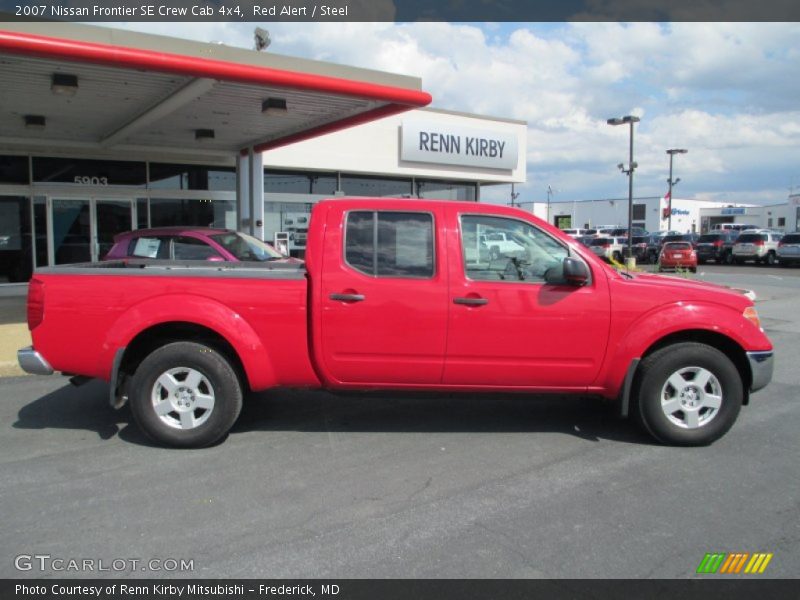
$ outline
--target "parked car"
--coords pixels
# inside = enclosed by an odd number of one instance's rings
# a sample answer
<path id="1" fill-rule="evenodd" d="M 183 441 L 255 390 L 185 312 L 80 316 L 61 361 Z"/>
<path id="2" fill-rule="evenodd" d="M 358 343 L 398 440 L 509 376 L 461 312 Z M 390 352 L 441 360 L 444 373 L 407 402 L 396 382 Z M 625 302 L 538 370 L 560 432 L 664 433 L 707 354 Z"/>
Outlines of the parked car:
<path id="1" fill-rule="evenodd" d="M 490 259 L 495 260 L 503 256 L 509 257 L 518 255 L 524 252 L 524 247 L 518 241 L 513 239 L 507 234 L 503 232 L 491 232 L 491 231 L 479 236 L 479 242 L 488 249 Z"/>
<path id="2" fill-rule="evenodd" d="M 752 300 L 725 287 L 643 273 L 617 272 L 554 227 L 519 209 L 482 203 L 384 198 L 349 198 L 318 202 L 313 209 L 305 264 L 186 263 L 178 269 L 157 259 L 38 268 L 29 285 L 27 315 L 33 346 L 19 350 L 18 360 L 25 371 L 41 375 L 59 372 L 107 381 L 108 401 L 117 408 L 128 402 L 138 427 L 157 443 L 181 447 L 203 447 L 223 439 L 239 417 L 245 393 L 277 388 L 322 389 L 341 392 L 365 390 L 413 390 L 450 393 L 500 392 L 592 394 L 615 402 L 622 417 L 633 411 L 646 430 L 663 443 L 690 446 L 712 444 L 732 427 L 744 404 L 757 405 L 750 395 L 768 384 L 773 372 L 773 346 L 762 328 Z M 465 261 L 466 233 L 475 234 L 490 227 L 520 241 L 526 256 L 504 259 L 504 265 Z"/>
<path id="3" fill-rule="evenodd" d="M 597 233 L 597 229 L 583 228 L 570 228 L 561 230 L 566 234 L 574 238 L 586 236 L 592 236 Z"/>
<path id="4" fill-rule="evenodd" d="M 698 238 L 696 248 L 698 264 L 703 264 L 707 261 L 712 260 L 717 263 L 731 264 L 733 260 L 732 250 L 735 242 L 739 235 L 739 231 L 732 229 L 719 229 L 703 235 Z"/>
<path id="5" fill-rule="evenodd" d="M 716 225 L 712 228 L 712 232 L 721 231 L 734 231 L 740 233 L 745 230 L 753 228 L 755 226 L 751 225 L 738 223 L 721 223 Z"/>
<path id="6" fill-rule="evenodd" d="M 658 262 L 659 266 L 658 268 L 659 272 L 670 269 L 677 269 L 681 268 L 696 272 L 697 268 L 697 255 L 690 242 L 667 242 L 662 247 Z"/>
<path id="7" fill-rule="evenodd" d="M 660 249 L 659 238 L 651 234 L 643 236 L 638 236 L 633 238 L 632 253 L 638 263 L 657 263 L 658 253 Z"/>
<path id="8" fill-rule="evenodd" d="M 140 259 L 188 260 L 227 261 L 270 261 L 301 262 L 297 259 L 283 256 L 270 245 L 246 234 L 226 229 L 187 227 L 162 227 L 160 228 L 141 229 L 118 234 L 114 239 L 114 244 L 103 260 L 114 260 L 135 258 Z"/>
<path id="9" fill-rule="evenodd" d="M 609 261 L 614 260 L 620 262 L 623 258 L 623 252 L 628 239 L 613 237 L 599 237 L 594 239 L 590 242 L 589 247 L 595 255 Z"/>
<path id="10" fill-rule="evenodd" d="M 784 236 L 783 237 L 778 244 L 777 255 L 779 262 L 782 266 L 789 266 L 800 263 L 800 233 L 791 233 Z"/>
<path id="11" fill-rule="evenodd" d="M 767 230 L 746 230 L 740 234 L 735 243 L 732 251 L 733 259 L 736 264 L 743 264 L 747 261 L 751 260 L 763 264 L 774 265 L 777 261 L 777 256 L 778 245 L 783 235 Z"/>

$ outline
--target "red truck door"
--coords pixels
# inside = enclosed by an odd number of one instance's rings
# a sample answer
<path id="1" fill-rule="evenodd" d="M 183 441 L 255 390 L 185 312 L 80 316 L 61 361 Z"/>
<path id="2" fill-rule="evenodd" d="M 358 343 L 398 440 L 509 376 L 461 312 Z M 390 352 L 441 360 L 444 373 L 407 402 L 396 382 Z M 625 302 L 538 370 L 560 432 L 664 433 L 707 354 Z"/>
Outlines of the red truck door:
<path id="1" fill-rule="evenodd" d="M 378 384 L 440 384 L 443 369 L 448 307 L 447 272 L 441 229 L 441 211 L 436 206 L 409 212 L 407 203 L 393 211 L 392 200 L 381 200 L 381 210 L 375 210 L 375 202 L 352 203 L 329 207 L 323 249 L 319 294 L 315 293 L 319 306 L 315 355 L 326 379 L 343 384 Z"/>
<path id="2" fill-rule="evenodd" d="M 609 328 L 610 304 L 607 281 L 603 273 L 595 272 L 590 283 L 582 287 L 544 283 L 544 274 L 547 269 L 561 264 L 568 251 L 568 246 L 532 224 L 513 215 L 491 214 L 484 212 L 466 213 L 453 207 L 448 213 L 450 240 L 450 311 L 447 354 L 443 382 L 450 385 L 549 387 L 582 387 L 590 385 L 597 375 L 606 351 Z M 499 256 L 482 241 L 499 232 L 505 234 L 507 242 Z"/>

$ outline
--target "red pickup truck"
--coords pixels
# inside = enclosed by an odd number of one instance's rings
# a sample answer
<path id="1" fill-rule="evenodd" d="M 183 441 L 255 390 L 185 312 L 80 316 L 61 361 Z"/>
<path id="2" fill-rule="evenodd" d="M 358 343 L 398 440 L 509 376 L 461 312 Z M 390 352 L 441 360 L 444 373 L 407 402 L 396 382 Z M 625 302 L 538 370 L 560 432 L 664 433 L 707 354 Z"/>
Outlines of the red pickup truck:
<path id="1" fill-rule="evenodd" d="M 617 272 L 562 232 L 518 209 L 476 203 L 383 199 L 332 199 L 318 203 L 312 214 L 305 264 L 278 264 L 133 261 L 51 267 L 37 270 L 29 286 L 28 319 L 34 346 L 20 350 L 18 360 L 26 371 L 39 374 L 60 373 L 110 381 L 110 403 L 117 408 L 128 401 L 139 427 L 160 444 L 189 447 L 206 446 L 222 438 L 238 418 L 244 392 L 280 387 L 344 390 L 378 389 L 588 394 L 617 401 L 621 415 L 633 414 L 655 438 L 667 444 L 707 445 L 727 432 L 752 392 L 764 387 L 772 378 L 773 350 L 749 298 L 726 288 L 663 276 Z M 490 251 L 485 240 L 498 233 L 514 243 L 500 253 Z"/>

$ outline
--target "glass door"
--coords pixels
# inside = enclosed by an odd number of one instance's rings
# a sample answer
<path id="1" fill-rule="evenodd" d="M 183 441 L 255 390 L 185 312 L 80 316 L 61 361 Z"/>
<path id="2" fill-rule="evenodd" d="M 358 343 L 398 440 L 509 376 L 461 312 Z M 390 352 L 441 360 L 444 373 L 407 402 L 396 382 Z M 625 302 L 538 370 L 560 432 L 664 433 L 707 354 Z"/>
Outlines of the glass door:
<path id="1" fill-rule="evenodd" d="M 112 247 L 114 235 L 132 229 L 133 219 L 133 204 L 131 199 L 64 198 L 51 198 L 49 202 L 49 244 L 50 264 L 66 264 L 84 262 L 95 262 L 103 258 Z"/>
<path id="2" fill-rule="evenodd" d="M 51 227 L 50 242 L 50 264 L 65 264 L 91 261 L 93 252 L 92 235 L 91 199 L 64 199 L 52 198 L 50 204 L 50 223 Z"/>
<path id="3" fill-rule="evenodd" d="M 95 243 L 93 261 L 101 260 L 112 248 L 114 241 L 114 237 L 118 234 L 132 229 L 132 202 L 128 200 L 94 199 L 95 225 Z"/>

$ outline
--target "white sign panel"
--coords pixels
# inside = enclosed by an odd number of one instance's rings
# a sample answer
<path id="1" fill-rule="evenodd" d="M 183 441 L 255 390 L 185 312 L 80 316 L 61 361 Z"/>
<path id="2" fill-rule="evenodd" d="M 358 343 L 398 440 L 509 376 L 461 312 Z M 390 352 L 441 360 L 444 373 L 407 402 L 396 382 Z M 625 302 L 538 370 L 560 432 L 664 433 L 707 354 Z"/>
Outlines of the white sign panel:
<path id="1" fill-rule="evenodd" d="M 517 166 L 518 155 L 517 138 L 513 133 L 497 131 L 449 126 L 435 123 L 413 120 L 403 120 L 401 127 L 401 160 L 407 161 L 497 169 L 512 169 Z"/>

